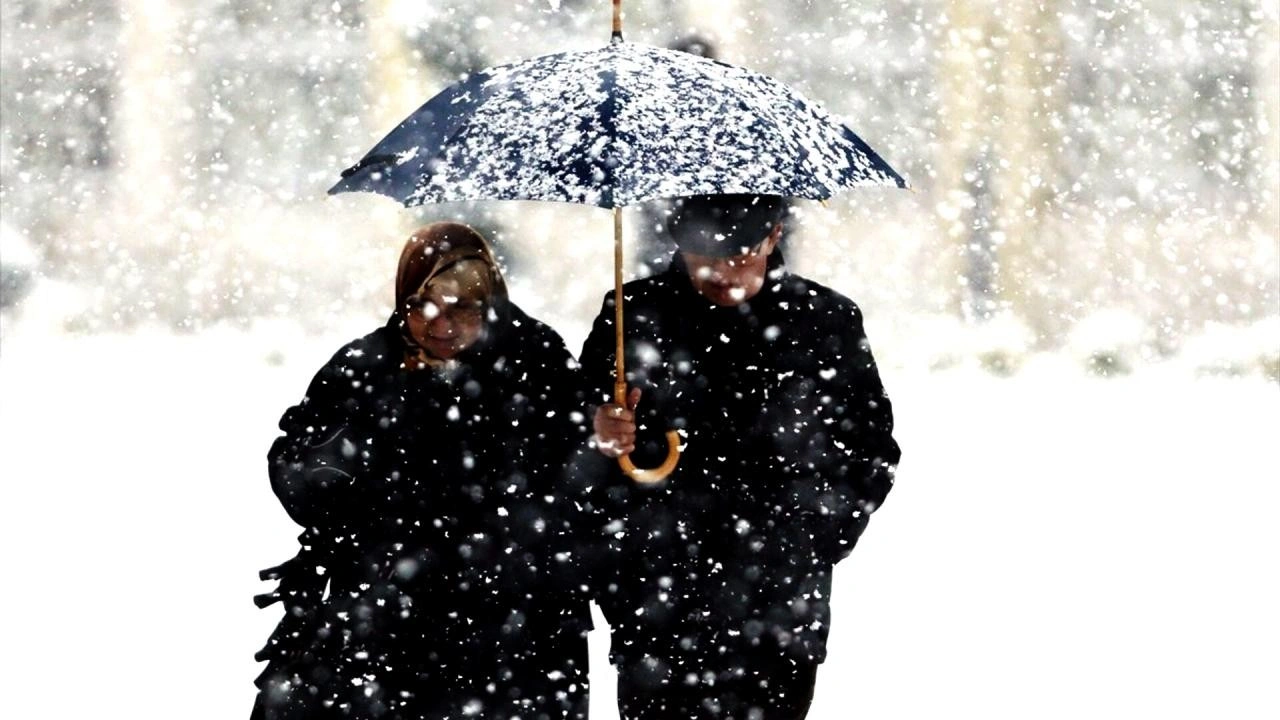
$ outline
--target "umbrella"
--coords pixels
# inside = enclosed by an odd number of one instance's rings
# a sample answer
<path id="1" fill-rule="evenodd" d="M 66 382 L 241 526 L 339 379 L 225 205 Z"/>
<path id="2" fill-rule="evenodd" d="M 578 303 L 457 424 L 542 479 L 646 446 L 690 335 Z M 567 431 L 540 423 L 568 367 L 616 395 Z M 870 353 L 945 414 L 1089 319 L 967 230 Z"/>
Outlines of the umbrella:
<path id="1" fill-rule="evenodd" d="M 607 46 L 593 50 L 552 54 L 482 71 L 438 93 L 375 145 L 329 192 L 367 191 L 387 195 L 409 206 L 438 202 L 490 199 L 561 201 L 594 205 L 614 210 L 616 343 L 615 400 L 624 405 L 626 390 L 623 361 L 622 207 L 652 199 L 728 193 L 765 194 L 824 200 L 843 188 L 871 185 L 906 187 L 906 181 L 847 126 L 782 83 L 746 69 L 686 53 L 622 41 L 620 0 L 614 0 L 613 37 Z M 668 458 L 658 469 L 637 469 L 626 455 L 618 460 L 629 476 L 644 483 L 668 476 L 678 461 L 679 435 L 668 430 Z"/>

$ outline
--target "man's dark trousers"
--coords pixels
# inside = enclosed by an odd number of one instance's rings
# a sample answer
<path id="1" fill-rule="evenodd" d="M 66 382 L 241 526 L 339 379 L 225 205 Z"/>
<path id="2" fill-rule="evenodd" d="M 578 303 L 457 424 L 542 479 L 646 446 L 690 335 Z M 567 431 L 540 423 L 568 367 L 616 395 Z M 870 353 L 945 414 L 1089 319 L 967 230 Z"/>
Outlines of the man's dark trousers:
<path id="1" fill-rule="evenodd" d="M 745 658 L 732 670 L 677 673 L 667 673 L 657 676 L 641 663 L 619 673 L 618 690 L 619 711 L 621 720 L 805 720 L 814 694 L 817 664 L 795 663 L 782 657 L 765 658 Z"/>

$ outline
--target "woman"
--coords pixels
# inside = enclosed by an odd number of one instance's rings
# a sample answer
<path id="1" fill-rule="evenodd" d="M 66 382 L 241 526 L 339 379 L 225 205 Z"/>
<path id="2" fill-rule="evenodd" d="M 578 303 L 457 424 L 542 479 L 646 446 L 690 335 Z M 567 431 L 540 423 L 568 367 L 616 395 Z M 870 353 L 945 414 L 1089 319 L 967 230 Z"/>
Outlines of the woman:
<path id="1" fill-rule="evenodd" d="M 299 556 L 263 576 L 280 580 L 280 588 L 259 604 L 282 600 L 287 613 L 259 658 L 271 661 L 259 679 L 256 718 L 586 718 L 588 611 L 571 531 L 582 524 L 570 515 L 584 507 L 567 488 L 564 471 L 568 458 L 585 440 L 575 363 L 558 334 L 510 303 L 502 276 L 484 239 L 465 224 L 437 223 L 415 231 L 402 252 L 396 282 L 396 308 L 387 325 L 342 348 L 317 374 L 302 402 L 285 413 L 269 456 L 272 487 L 295 522 L 305 527 Z"/>

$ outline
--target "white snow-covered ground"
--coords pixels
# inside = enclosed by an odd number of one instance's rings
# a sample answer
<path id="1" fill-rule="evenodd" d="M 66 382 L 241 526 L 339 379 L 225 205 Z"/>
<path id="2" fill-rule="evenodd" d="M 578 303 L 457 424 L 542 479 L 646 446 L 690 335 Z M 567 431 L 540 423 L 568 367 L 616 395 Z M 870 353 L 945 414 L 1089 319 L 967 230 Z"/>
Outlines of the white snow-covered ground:
<path id="1" fill-rule="evenodd" d="M 1007 380 L 966 369 L 938 372 L 882 369 L 895 404 L 904 456 L 898 485 L 857 550 L 837 571 L 830 659 L 820 672 L 813 719 L 821 720 L 914 718 L 1280 718 L 1275 682 L 1280 675 L 1280 456 L 1280 387 L 1259 377 L 1198 379 L 1180 367 L 1148 366 L 1123 379 L 1088 378 L 1076 365 L 1050 358 L 1029 363 Z M 295 530 L 269 491 L 263 460 L 280 412 L 299 398 L 314 370 L 343 342 L 366 328 L 340 322 L 326 338 L 307 337 L 286 324 L 176 336 L 160 331 L 79 338 L 7 327 L 0 357 L 0 549 L 4 578 L 0 601 L 0 675 L 8 718 L 218 719 L 246 717 L 253 699 L 254 653 L 280 613 L 255 609 L 250 597 L 265 590 L 255 571 L 292 555 Z M 616 719 L 604 630 L 593 633 L 593 719 Z"/>

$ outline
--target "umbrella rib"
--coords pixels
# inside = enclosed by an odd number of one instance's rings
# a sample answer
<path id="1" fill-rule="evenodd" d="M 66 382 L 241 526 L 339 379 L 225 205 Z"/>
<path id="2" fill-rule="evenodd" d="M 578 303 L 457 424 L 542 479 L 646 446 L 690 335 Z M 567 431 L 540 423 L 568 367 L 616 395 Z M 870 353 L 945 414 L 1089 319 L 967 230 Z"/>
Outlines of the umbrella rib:
<path id="1" fill-rule="evenodd" d="M 606 208 L 614 208 L 618 178 L 616 170 L 621 164 L 615 154 L 618 149 L 617 134 L 618 109 L 619 103 L 616 95 L 618 88 L 616 67 L 608 67 L 601 74 L 601 88 L 605 98 L 600 107 L 600 125 L 602 129 L 613 128 L 614 132 L 610 133 L 606 132 L 607 143 L 601 157 L 597 159 L 605 176 L 604 180 L 601 184 L 604 196 L 601 205 Z"/>
<path id="2" fill-rule="evenodd" d="M 783 130 L 784 126 L 780 120 L 774 106 L 767 103 L 753 103 L 753 107 L 756 117 L 763 121 L 767 121 L 772 128 L 774 133 L 787 147 L 786 157 L 791 158 L 790 162 L 795 170 L 795 176 L 811 173 L 802 173 L 805 164 L 810 158 L 808 149 L 790 134 Z M 818 183 L 822 186 L 822 197 L 815 199 L 824 199 L 833 195 L 833 189 L 819 179 Z M 777 83 L 787 96 L 798 96 L 786 86 Z M 766 100 L 773 95 L 765 95 Z"/>

